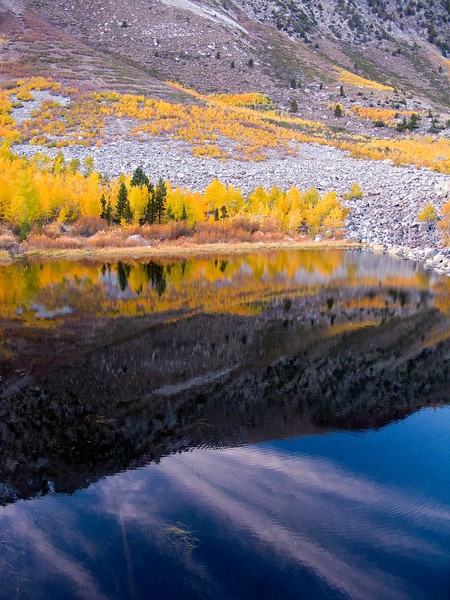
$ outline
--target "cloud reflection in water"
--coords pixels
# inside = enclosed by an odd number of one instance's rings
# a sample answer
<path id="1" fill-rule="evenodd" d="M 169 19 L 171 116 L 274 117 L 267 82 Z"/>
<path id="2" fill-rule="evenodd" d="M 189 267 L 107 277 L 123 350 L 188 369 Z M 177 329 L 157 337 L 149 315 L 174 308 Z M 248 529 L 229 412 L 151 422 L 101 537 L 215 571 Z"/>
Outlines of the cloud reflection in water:
<path id="1" fill-rule="evenodd" d="M 388 568 L 391 561 L 419 568 L 423 557 L 443 563 L 450 563 L 450 551 L 442 541 L 450 532 L 450 509 L 426 499 L 350 472 L 331 461 L 302 454 L 288 455 L 267 445 L 224 450 L 200 450 L 164 458 L 161 463 L 107 478 L 71 497 L 49 497 L 8 506 L 0 510 L 0 526 L 3 531 L 2 563 L 3 593 L 20 585 L 25 597 L 33 589 L 33 598 L 44 598 L 47 586 L 61 590 L 60 598 L 143 598 L 142 560 L 149 579 L 172 581 L 168 567 L 173 571 L 173 589 L 157 592 L 155 597 L 176 597 L 178 581 L 182 581 L 187 597 L 234 597 L 228 581 L 230 572 L 242 573 L 242 553 L 258 563 L 256 571 L 271 572 L 282 581 L 284 573 L 295 571 L 298 583 L 304 581 L 323 598 L 396 599 L 422 597 L 400 573 Z M 164 534 L 174 524 L 198 540 L 191 549 Z M 227 554 L 227 565 L 219 565 L 213 549 L 222 543 Z M 59 522 L 51 520 L 56 513 Z"/>

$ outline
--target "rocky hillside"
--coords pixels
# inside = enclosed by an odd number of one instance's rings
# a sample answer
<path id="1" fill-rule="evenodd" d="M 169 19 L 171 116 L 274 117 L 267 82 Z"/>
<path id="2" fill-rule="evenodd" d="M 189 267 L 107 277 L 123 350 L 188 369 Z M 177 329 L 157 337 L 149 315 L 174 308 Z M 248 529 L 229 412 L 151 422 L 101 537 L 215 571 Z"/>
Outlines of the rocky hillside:
<path id="1" fill-rule="evenodd" d="M 449 44 L 449 0 L 436 0 L 431 3 L 412 0 L 321 0 L 234 0 L 162 0 L 155 2 L 136 0 L 131 4 L 123 0 L 91 0 L 69 3 L 59 0 L 0 0 L 0 35 L 19 38 L 33 44 L 33 62 L 41 69 L 96 82 L 99 87 L 106 83 L 113 87 L 114 82 L 136 89 L 136 82 L 141 82 L 141 89 L 151 77 L 161 81 L 174 80 L 203 92 L 265 91 L 283 108 L 295 99 L 300 109 L 323 107 L 330 97 L 330 91 L 340 85 L 340 69 L 404 91 L 406 96 L 430 103 L 439 110 L 448 108 L 448 62 L 445 57 Z M 20 25 L 27 22 L 28 26 L 19 36 L 11 25 L 13 17 Z M 42 34 L 44 28 L 51 39 L 44 43 Z M 36 36 L 32 31 L 37 22 L 41 32 Z M 28 53 L 27 60 L 19 62 L 22 69 L 30 58 Z M 349 89 L 350 98 L 357 101 L 356 95 Z"/>
<path id="2" fill-rule="evenodd" d="M 387 40 L 401 44 L 416 35 L 439 48 L 445 56 L 449 53 L 450 32 L 449 25 L 450 5 L 448 0 L 439 0 L 435 2 L 423 2 L 419 0 L 365 0 L 356 2 L 355 0 L 326 0 L 322 1 L 298 0 L 294 2 L 287 0 L 242 0 L 241 4 L 260 21 L 273 23 L 279 30 L 287 32 L 290 36 L 299 37 L 306 41 L 319 41 L 321 37 L 329 37 L 338 40 L 345 40 L 353 44 Z"/>

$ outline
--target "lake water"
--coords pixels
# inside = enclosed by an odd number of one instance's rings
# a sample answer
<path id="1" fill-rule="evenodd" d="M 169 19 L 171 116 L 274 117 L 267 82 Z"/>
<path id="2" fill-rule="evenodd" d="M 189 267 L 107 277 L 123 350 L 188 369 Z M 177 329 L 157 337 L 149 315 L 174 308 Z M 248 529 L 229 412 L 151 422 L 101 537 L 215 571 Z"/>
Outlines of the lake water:
<path id="1" fill-rule="evenodd" d="M 29 262 L 0 267 L 0 598 L 5 599 L 284 599 L 449 599 L 450 591 L 450 280 L 424 271 L 413 263 L 363 252 L 327 251 L 281 251 L 249 255 L 138 262 L 132 259 L 109 264 L 89 262 Z"/>

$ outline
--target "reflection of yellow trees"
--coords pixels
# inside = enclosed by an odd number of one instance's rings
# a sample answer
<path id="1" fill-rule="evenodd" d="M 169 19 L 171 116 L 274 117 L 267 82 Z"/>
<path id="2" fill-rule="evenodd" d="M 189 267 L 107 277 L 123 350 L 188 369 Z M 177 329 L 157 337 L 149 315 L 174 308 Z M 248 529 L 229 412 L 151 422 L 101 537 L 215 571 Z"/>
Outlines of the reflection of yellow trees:
<path id="1" fill-rule="evenodd" d="M 131 263 L 125 266 L 111 265 L 105 266 L 71 262 L 13 265 L 0 268 L 0 309 L 2 317 L 21 318 L 26 322 L 33 320 L 32 305 L 43 304 L 48 311 L 69 306 L 79 315 L 133 315 L 170 310 L 201 309 L 213 312 L 241 311 L 243 305 L 249 305 L 278 293 L 305 288 L 309 290 L 318 288 L 316 282 L 309 285 L 297 283 L 296 277 L 301 271 L 311 273 L 315 266 L 318 273 L 330 273 L 341 264 L 344 254 L 340 251 L 317 253 L 306 251 L 302 252 L 279 252 L 272 255 L 257 254 L 240 257 L 226 257 L 215 259 L 194 259 L 173 263 L 166 261 L 162 263 Z M 121 294 L 127 288 L 127 294 Z"/>
<path id="2" fill-rule="evenodd" d="M 102 265 L 83 262 L 37 263 L 11 265 L 0 268 L 0 314 L 2 318 L 19 319 L 25 324 L 35 324 L 33 305 L 41 305 L 51 311 L 70 306 L 75 317 L 86 316 L 137 316 L 154 312 L 175 311 L 202 311 L 222 313 L 256 314 L 265 301 L 288 294 L 294 296 L 317 293 L 322 287 L 324 277 L 336 289 L 355 289 L 355 297 L 345 300 L 332 299 L 338 309 L 379 309 L 415 305 L 416 299 L 408 292 L 416 290 L 428 291 L 428 282 L 413 276 L 381 278 L 382 288 L 379 277 L 346 278 L 345 274 L 346 253 L 339 251 L 321 252 L 313 251 L 281 251 L 269 254 L 190 259 L 176 262 L 171 261 Z M 443 312 L 450 313 L 450 287 L 444 279 L 431 290 L 436 307 Z M 51 321 L 39 320 L 38 326 L 51 326 Z"/>
<path id="3" fill-rule="evenodd" d="M 437 308 L 444 314 L 450 315 L 450 281 L 448 277 L 446 278 L 440 278 L 437 283 L 434 284 L 432 288 L 435 297 L 434 302 Z"/>

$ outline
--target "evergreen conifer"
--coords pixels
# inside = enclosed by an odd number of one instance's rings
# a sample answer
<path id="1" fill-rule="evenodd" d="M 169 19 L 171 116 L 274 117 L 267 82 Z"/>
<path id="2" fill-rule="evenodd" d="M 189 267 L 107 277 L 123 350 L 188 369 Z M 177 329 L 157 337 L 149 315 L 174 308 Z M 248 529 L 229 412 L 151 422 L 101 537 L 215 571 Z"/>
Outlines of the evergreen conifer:
<path id="1" fill-rule="evenodd" d="M 133 175 L 131 181 L 131 186 L 134 187 L 142 187 L 145 185 L 149 186 L 150 182 L 149 178 L 148 177 L 145 173 L 142 167 L 143 166 L 138 166 L 133 173 Z"/>
<path id="2" fill-rule="evenodd" d="M 130 222 L 132 219 L 132 215 L 131 208 L 129 202 L 127 189 L 124 183 L 122 182 L 119 189 L 116 210 L 116 216 L 115 221 L 120 223 L 123 218 L 126 222 Z"/>
<path id="3" fill-rule="evenodd" d="M 167 195 L 167 188 L 165 183 L 163 179 L 159 178 L 154 194 L 155 203 L 155 216 L 160 224 L 165 211 L 165 207 Z"/>

